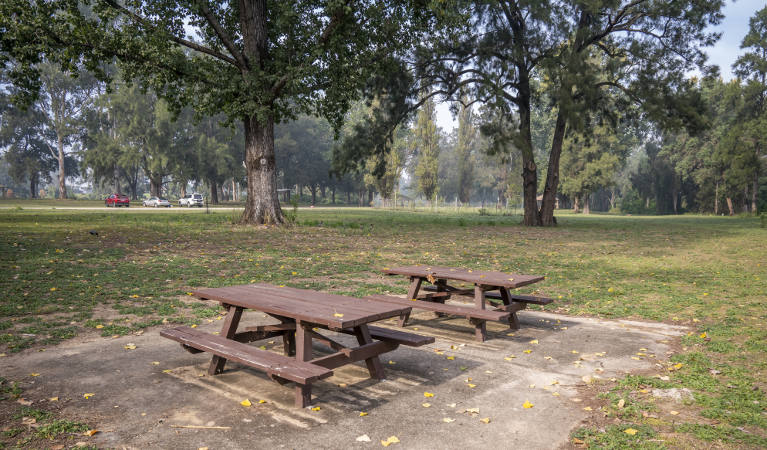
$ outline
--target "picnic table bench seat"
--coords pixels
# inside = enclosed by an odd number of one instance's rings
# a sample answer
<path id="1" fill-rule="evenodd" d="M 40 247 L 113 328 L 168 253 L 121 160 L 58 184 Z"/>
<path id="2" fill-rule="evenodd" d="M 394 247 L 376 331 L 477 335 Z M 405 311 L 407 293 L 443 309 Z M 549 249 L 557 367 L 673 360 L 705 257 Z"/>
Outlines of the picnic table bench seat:
<path id="1" fill-rule="evenodd" d="M 364 298 L 382 301 L 408 306 L 413 308 L 433 311 L 453 315 L 466 317 L 468 319 L 476 319 L 498 321 L 508 318 L 510 312 L 487 309 L 480 309 L 472 307 L 467 307 L 421 300 L 414 300 L 380 294 L 374 294 Z"/>
<path id="2" fill-rule="evenodd" d="M 544 305 L 552 303 L 554 299 L 540 296 L 535 296 L 515 294 L 510 293 L 509 297 L 511 301 L 531 304 Z M 438 294 L 441 296 L 447 296 L 456 295 L 456 292 L 446 291 L 438 292 L 438 287 L 434 285 L 430 285 L 422 287 L 423 290 Z M 501 292 L 489 291 L 485 293 L 485 298 L 491 300 L 502 300 Z"/>
<path id="3" fill-rule="evenodd" d="M 220 336 L 207 333 L 187 327 L 178 327 L 161 331 L 160 336 L 179 342 L 186 348 L 190 348 L 205 352 L 252 367 L 263 372 L 276 381 L 291 381 L 297 384 L 297 396 L 303 396 L 303 392 L 315 381 L 329 377 L 334 374 L 332 370 L 307 362 L 299 361 L 292 357 L 278 354 Z"/>

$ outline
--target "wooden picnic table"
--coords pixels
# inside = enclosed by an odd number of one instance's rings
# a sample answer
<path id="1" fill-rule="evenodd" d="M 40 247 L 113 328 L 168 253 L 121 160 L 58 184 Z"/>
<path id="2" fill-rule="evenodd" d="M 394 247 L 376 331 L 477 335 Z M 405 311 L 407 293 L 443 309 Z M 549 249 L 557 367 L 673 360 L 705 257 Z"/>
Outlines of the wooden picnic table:
<path id="1" fill-rule="evenodd" d="M 219 336 L 186 327 L 180 327 L 161 331 L 162 336 L 179 342 L 191 353 L 208 352 L 213 354 L 208 373 L 214 375 L 222 372 L 227 360 L 233 360 L 266 372 L 269 377 L 283 384 L 289 381 L 296 382 L 295 403 L 297 407 L 304 407 L 311 403 L 311 383 L 332 375 L 332 369 L 348 364 L 364 360 L 372 379 L 384 379 L 384 369 L 377 355 L 394 350 L 400 345 L 419 346 L 434 342 L 434 338 L 368 325 L 373 322 L 393 317 L 402 317 L 410 313 L 410 307 L 300 289 L 264 284 L 251 284 L 195 290 L 192 294 L 200 299 L 218 301 L 228 310 Z M 238 331 L 238 326 L 244 310 L 260 311 L 277 320 L 276 324 L 248 327 Z M 283 340 L 284 355 L 259 349 L 246 343 L 280 336 Z M 319 333 L 320 328 L 356 336 L 359 347 L 348 347 Z M 314 357 L 312 345 L 315 341 L 330 348 L 333 352 L 327 355 Z"/>
<path id="2" fill-rule="evenodd" d="M 462 315 L 468 318 L 475 327 L 475 337 L 480 341 L 486 340 L 486 320 L 508 320 L 510 328 L 515 329 L 520 328 L 516 312 L 526 308 L 528 304 L 548 304 L 553 300 L 543 297 L 523 295 L 511 295 L 510 290 L 542 281 L 545 276 L 513 274 L 494 271 L 486 271 L 437 266 L 416 265 L 382 269 L 386 275 L 403 275 L 409 278 L 410 284 L 406 299 L 382 295 L 374 295 L 365 298 L 403 305 L 409 304 L 414 308 L 434 311 L 439 315 Z M 452 305 L 446 305 L 444 301 L 456 295 L 474 295 L 474 307 L 464 307 Z M 448 280 L 474 284 L 471 288 L 461 288 L 449 285 Z M 502 304 L 490 310 L 486 309 L 486 299 L 499 300 Z M 405 326 L 410 315 L 400 316 L 400 326 Z M 431 283 L 423 289 L 430 292 L 420 293 L 423 282 Z"/>

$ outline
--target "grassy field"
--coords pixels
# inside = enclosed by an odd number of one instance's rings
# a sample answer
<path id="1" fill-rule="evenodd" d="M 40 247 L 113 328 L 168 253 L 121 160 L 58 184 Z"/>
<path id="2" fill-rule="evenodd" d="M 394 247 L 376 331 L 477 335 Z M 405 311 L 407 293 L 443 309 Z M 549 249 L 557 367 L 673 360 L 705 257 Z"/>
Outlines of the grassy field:
<path id="1" fill-rule="evenodd" d="M 659 321 L 690 326 L 695 331 L 681 339 L 670 366 L 658 369 L 663 378 L 639 374 L 602 385 L 594 393 L 604 406 L 593 414 L 593 425 L 575 431 L 573 441 L 591 446 L 660 448 L 672 441 L 684 446 L 767 447 L 767 281 L 767 229 L 761 228 L 759 219 L 700 216 L 650 217 L 560 215 L 558 228 L 530 229 L 518 225 L 520 217 L 469 213 L 388 211 L 352 208 L 339 210 L 298 210 L 297 225 L 287 228 L 251 228 L 233 225 L 234 213 L 224 211 L 196 214 L 6 209 L 0 211 L 0 352 L 4 355 L 44 348 L 87 333 L 108 337 L 136 332 L 165 323 L 201 323 L 218 315 L 219 308 L 191 300 L 187 294 L 193 287 L 252 282 L 266 282 L 359 296 L 375 293 L 405 293 L 405 279 L 380 277 L 380 268 L 400 264 L 438 264 L 546 275 L 546 281 L 536 286 L 558 300 L 546 309 L 566 314 Z M 694 391 L 694 399 L 678 417 L 659 415 L 642 391 L 652 387 L 685 387 Z M 14 396 L 13 383 L 0 379 L 0 398 Z"/>

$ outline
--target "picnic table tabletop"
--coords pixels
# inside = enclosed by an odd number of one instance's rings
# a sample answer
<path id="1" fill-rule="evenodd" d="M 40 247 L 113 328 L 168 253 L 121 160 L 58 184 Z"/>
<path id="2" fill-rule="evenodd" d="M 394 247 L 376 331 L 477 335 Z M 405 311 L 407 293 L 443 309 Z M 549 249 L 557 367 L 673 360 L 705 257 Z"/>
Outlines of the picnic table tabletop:
<path id="1" fill-rule="evenodd" d="M 200 299 L 213 300 L 229 305 L 256 310 L 271 314 L 326 326 L 332 329 L 347 329 L 380 320 L 400 316 L 411 308 L 368 300 L 308 290 L 259 283 L 215 288 L 197 289 L 191 293 Z"/>
<path id="2" fill-rule="evenodd" d="M 390 275 L 402 275 L 426 279 L 432 282 L 437 279 L 444 279 L 455 280 L 473 283 L 479 285 L 491 286 L 508 288 L 512 289 L 536 283 L 545 279 L 545 276 L 531 275 L 513 274 L 495 271 L 487 271 L 437 266 L 421 265 L 415 265 L 411 266 L 403 266 L 391 268 L 384 268 L 383 273 Z"/>

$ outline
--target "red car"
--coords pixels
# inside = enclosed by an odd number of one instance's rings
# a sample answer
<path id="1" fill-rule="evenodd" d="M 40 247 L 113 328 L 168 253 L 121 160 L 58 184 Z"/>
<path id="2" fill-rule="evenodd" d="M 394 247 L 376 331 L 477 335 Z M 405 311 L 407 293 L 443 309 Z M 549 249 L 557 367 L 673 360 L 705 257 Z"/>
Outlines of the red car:
<path id="1" fill-rule="evenodd" d="M 105 200 L 105 207 L 118 207 L 122 206 L 129 207 L 130 205 L 130 201 L 128 196 L 121 194 L 110 194 Z"/>

